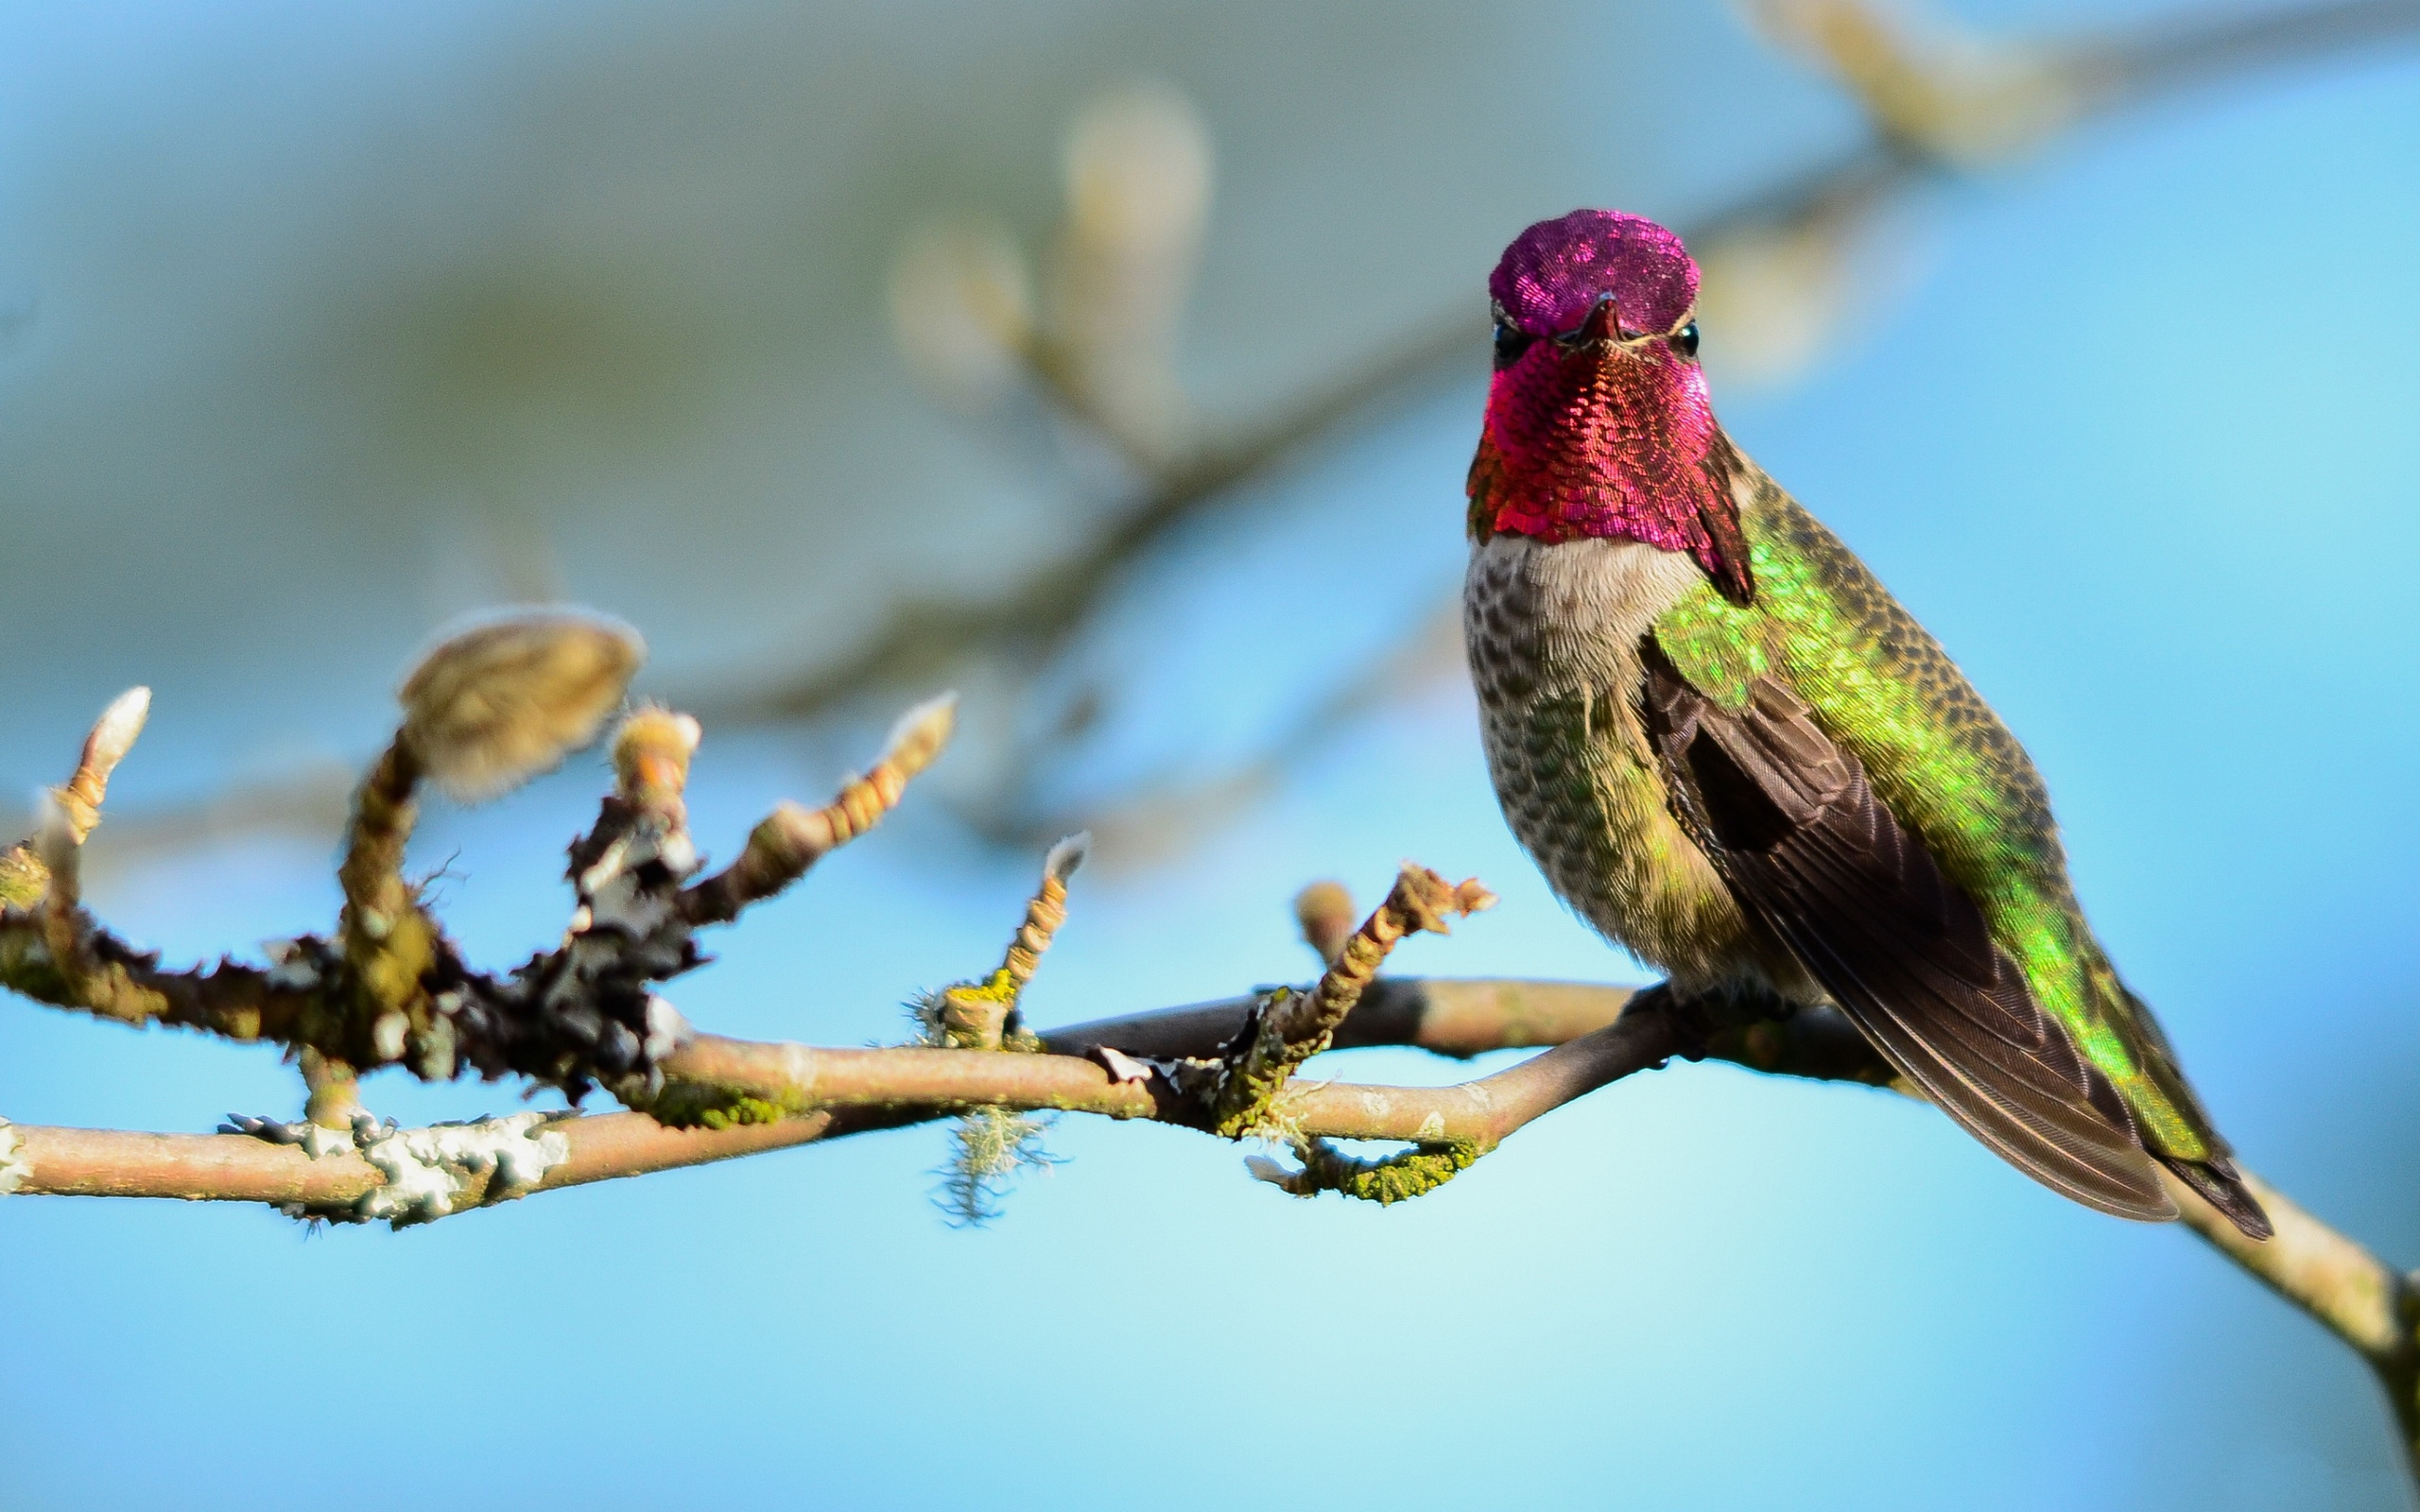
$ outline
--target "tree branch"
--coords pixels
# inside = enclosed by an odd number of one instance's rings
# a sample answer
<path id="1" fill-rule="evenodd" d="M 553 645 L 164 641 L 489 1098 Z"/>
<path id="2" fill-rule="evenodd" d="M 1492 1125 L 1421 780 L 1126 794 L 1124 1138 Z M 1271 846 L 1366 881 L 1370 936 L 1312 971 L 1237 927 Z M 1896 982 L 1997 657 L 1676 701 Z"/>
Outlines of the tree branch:
<path id="1" fill-rule="evenodd" d="M 518 1196 L 752 1155 L 952 1116 L 977 1107 L 1070 1111 L 1206 1127 L 1206 1109 L 1158 1068 L 1172 1061 L 1215 1055 L 1243 1029 L 1264 999 L 1252 996 L 1072 1025 L 1042 1036 L 1046 1054 L 1016 1055 L 916 1047 L 880 1050 L 822 1049 L 701 1036 L 665 1061 L 668 1078 L 754 1099 L 759 1121 L 728 1121 L 720 1127 L 673 1128 L 642 1112 L 566 1117 L 549 1126 L 565 1140 L 565 1155 L 530 1184 L 492 1194 L 492 1173 L 461 1170 L 454 1211 Z M 1337 1030 L 1335 1048 L 1406 1045 L 1461 1058 L 1496 1049 L 1549 1045 L 1544 1053 L 1486 1077 L 1438 1089 L 1295 1080 L 1279 1099 L 1284 1121 L 1308 1138 L 1406 1141 L 1426 1148 L 1491 1149 L 1535 1119 L 1608 1084 L 1693 1052 L 1768 1074 L 1890 1086 L 1893 1073 L 1842 1016 L 1824 1008 L 1695 1034 L 1651 992 L 1577 983 L 1381 977 Z M 0 1125 L 0 1192 L 259 1202 L 329 1214 L 372 1197 L 389 1177 L 355 1151 L 313 1156 L 251 1136 L 158 1134 Z M 2420 1472 L 2420 1344 L 2412 1282 L 2255 1177 L 2246 1177 L 2277 1228 L 2274 1239 L 2255 1244 L 2184 1187 L 2171 1188 L 2187 1225 L 2226 1258 L 2345 1341 L 2381 1380 Z M 1121 1057 L 1150 1063 L 1151 1074 L 1127 1080 L 1116 1067 Z"/>
<path id="2" fill-rule="evenodd" d="M 664 1062 L 668 1078 L 746 1095 L 794 1113 L 772 1121 L 675 1129 L 639 1112 L 567 1117 L 552 1126 L 568 1140 L 572 1156 L 527 1190 L 543 1191 L 708 1162 L 943 1117 L 977 1106 L 1084 1112 L 1201 1126 L 1203 1113 L 1163 1077 L 1122 1081 L 1088 1053 L 1122 1039 L 1135 1053 L 1216 1047 L 1241 1026 L 1258 999 L 1241 999 L 1094 1025 L 1045 1038 L 1057 1054 L 1004 1055 L 932 1048 L 830 1049 L 701 1036 Z M 1493 1145 L 1556 1106 L 1675 1055 L 1678 1042 L 1661 1014 L 1621 1015 L 1630 990 L 1580 985 L 1397 979 L 1379 983 L 1373 1004 L 1392 1000 L 1392 1011 L 1349 1037 L 1351 1044 L 1438 1042 L 1452 1055 L 1534 1041 L 1542 1021 L 1519 1008 L 1541 995 L 1562 1005 L 1561 1027 L 1597 1021 L 1575 1039 L 1496 1074 L 1450 1088 L 1394 1088 L 1303 1081 L 1286 1091 L 1287 1115 L 1308 1133 L 1357 1140 L 1458 1139 Z M 357 1200 L 381 1183 L 380 1172 L 354 1153 L 320 1155 L 243 1134 L 176 1135 L 3 1125 L 14 1140 L 15 1192 L 29 1194 L 145 1196 L 335 1206 Z M 1433 1020 L 1422 1011 L 1432 999 L 1449 1005 Z M 1513 1007 L 1512 1015 L 1487 1013 L 1489 1004 Z"/>
<path id="3" fill-rule="evenodd" d="M 696 965 L 692 921 L 727 919 L 881 816 L 947 738 L 948 705 L 929 704 L 904 721 L 882 760 L 823 812 L 788 824 L 781 849 L 698 885 L 682 794 L 700 732 L 694 719 L 649 708 L 628 716 L 614 741 L 615 789 L 571 854 L 579 907 L 563 943 L 503 979 L 471 971 L 399 876 L 413 777 L 384 760 L 363 803 L 380 813 L 366 885 L 347 887 L 347 930 L 376 958 L 400 915 L 424 921 L 420 971 L 366 986 L 347 952 L 311 936 L 284 944 L 273 966 L 167 971 L 95 923 L 78 901 L 78 842 L 95 825 L 107 775 L 141 724 L 135 696 L 103 716 L 40 840 L 0 855 L 0 983 L 39 1000 L 135 1023 L 164 1022 L 303 1054 L 318 1123 L 198 1136 L 0 1125 L 0 1193 L 265 1201 L 305 1215 L 417 1222 L 514 1197 L 953 1115 L 1063 1110 L 1294 1140 L 1305 1165 L 1260 1170 L 1290 1191 L 1340 1190 L 1383 1202 L 1419 1194 L 1555 1107 L 1673 1057 L 1725 1059 L 1767 1073 L 1891 1086 L 1893 1071 L 1840 1013 L 1761 1003 L 1679 1003 L 1662 987 L 1642 992 L 1576 984 L 1379 979 L 1373 974 L 1395 937 L 1491 900 L 1409 867 L 1386 902 L 1353 935 L 1341 888 L 1306 890 L 1297 917 L 1329 969 L 1318 985 L 1028 1034 L 1008 1016 L 1063 914 L 1080 841 L 1056 847 L 996 978 L 1003 1009 L 927 1045 L 874 1050 L 823 1049 L 699 1036 L 648 986 Z M 440 647 L 426 665 L 461 671 L 450 697 L 412 708 L 393 747 L 425 771 L 527 771 L 585 732 L 631 663 L 609 628 L 552 615 L 544 623 L 496 624 Z M 2254 1246 L 2186 1193 L 2178 1200 L 2197 1233 L 2360 1351 L 2391 1391 L 2408 1445 L 2420 1444 L 2420 1348 L 2411 1282 L 2267 1188 L 2279 1235 Z M 535 1115 L 400 1131 L 357 1111 L 350 1067 L 386 1063 L 440 1080 L 468 1066 L 579 1091 L 594 1078 L 643 1111 L 594 1117 Z M 1549 1049 L 1497 1074 L 1443 1089 L 1308 1082 L 1290 1074 L 1322 1049 L 1411 1044 L 1458 1057 L 1519 1045 Z M 1374 1164 L 1338 1154 L 1327 1139 L 1406 1141 L 1415 1150 Z M 447 719 L 520 704 L 541 729 Z M 582 647 L 564 698 L 542 697 L 569 646 Z M 1243 1115 L 1227 1093 L 1236 1067 L 1258 1072 Z M 604 695 L 588 673 L 610 668 Z"/>

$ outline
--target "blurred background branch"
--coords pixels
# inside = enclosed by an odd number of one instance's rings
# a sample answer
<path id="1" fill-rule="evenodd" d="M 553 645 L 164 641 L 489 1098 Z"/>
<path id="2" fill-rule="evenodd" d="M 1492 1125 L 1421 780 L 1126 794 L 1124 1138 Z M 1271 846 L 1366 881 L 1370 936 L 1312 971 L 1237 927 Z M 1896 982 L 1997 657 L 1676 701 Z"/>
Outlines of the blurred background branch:
<path id="1" fill-rule="evenodd" d="M 1255 486 L 1421 395 L 1483 372 L 1484 322 L 1474 295 L 1390 336 L 1356 338 L 1362 351 L 1239 419 L 1206 417 L 1182 378 L 1185 314 L 1215 198 L 1214 131 L 1184 92 L 1154 82 L 1111 88 L 1078 112 L 1063 135 L 1059 219 L 1034 260 L 1007 224 L 980 209 L 948 211 L 910 232 L 892 260 L 887 309 L 898 351 L 938 399 L 995 427 L 1005 466 L 1035 454 L 1011 433 L 1040 426 L 1063 488 L 1106 497 L 1062 553 L 942 595 L 908 588 L 849 644 L 743 680 L 681 674 L 660 691 L 719 730 L 811 728 L 941 682 L 969 689 L 971 771 L 948 795 L 972 828 L 999 844 L 1026 846 L 1084 825 L 1102 833 L 1114 857 L 1167 852 L 1250 802 L 1288 766 L 1374 712 L 1461 676 L 1450 599 L 1386 652 L 1340 670 L 1308 703 L 1219 771 L 1166 770 L 1070 793 L 1045 781 L 1098 730 L 1122 693 L 1070 660 L 1115 597 L 1177 541 L 1256 500 Z M 2028 38 L 1979 35 L 1926 11 L 1893 12 L 1855 0 L 1751 0 L 1741 10 L 1775 46 L 1834 79 L 1864 112 L 1867 141 L 1679 222 L 1705 271 L 1702 308 L 1721 376 L 1764 385 L 1798 381 L 1894 276 L 1878 232 L 1943 183 L 1983 180 L 2100 118 L 2183 90 L 2254 83 L 2286 70 L 2420 41 L 2420 0 L 2362 0 L 2163 16 L 2117 29 Z M 350 781 L 334 765 L 231 784 L 190 804 L 138 812 L 114 828 L 103 858 L 122 863 L 265 830 L 320 836 L 340 817 Z M 559 572 L 512 569 L 521 582 L 560 581 Z"/>
<path id="2" fill-rule="evenodd" d="M 1110 449 L 1139 477 L 1131 501 L 1078 552 L 987 602 L 908 601 L 856 656 L 794 679 L 700 704 L 719 723 L 813 719 L 873 689 L 960 677 L 972 653 L 1028 696 L 1127 571 L 1201 519 L 1236 503 L 1246 484 L 1412 391 L 1483 371 L 1484 322 L 1474 300 L 1429 318 L 1260 418 L 1204 434 L 1177 371 L 1181 318 L 1209 206 L 1212 156 L 1209 129 L 1181 94 L 1157 89 L 1116 91 L 1092 103 L 1068 129 L 1063 177 L 1066 211 L 1050 257 L 1052 297 L 1037 318 L 1020 251 L 1006 227 L 976 216 L 936 223 L 901 249 L 890 295 L 897 340 L 911 365 L 942 394 L 970 407 L 992 404 L 1020 380 L 1064 423 Z M 1991 39 L 1901 22 L 1860 0 L 1755 0 L 1742 8 L 1777 43 L 1834 77 L 1866 112 L 1872 143 L 1703 214 L 1680 228 L 1704 267 L 1703 323 L 1724 333 L 1734 369 L 1769 383 L 1798 377 L 1858 302 L 1858 266 L 1878 223 L 1930 182 L 1986 174 L 2094 118 L 2177 90 L 2420 39 L 2420 2 L 2382 0 L 2153 21 L 2128 31 L 2036 40 Z M 1255 756 L 1195 786 L 1131 796 L 1121 811 L 1044 809 L 1030 784 L 1086 723 L 1068 719 L 1020 744 L 987 790 L 963 801 L 970 819 L 1000 841 L 1028 842 L 1079 822 L 1131 832 L 1147 825 L 1204 826 L 1259 787 L 1286 762 L 1375 706 L 1461 672 L 1450 602 L 1368 673 L 1340 684 Z"/>

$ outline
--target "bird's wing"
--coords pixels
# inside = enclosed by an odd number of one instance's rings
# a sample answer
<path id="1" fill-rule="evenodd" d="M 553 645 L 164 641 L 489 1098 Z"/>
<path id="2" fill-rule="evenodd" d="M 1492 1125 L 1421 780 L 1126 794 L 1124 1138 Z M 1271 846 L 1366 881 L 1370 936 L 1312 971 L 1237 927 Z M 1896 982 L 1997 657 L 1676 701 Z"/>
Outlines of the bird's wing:
<path id="1" fill-rule="evenodd" d="M 2089 1206 L 2125 1217 L 2158 1221 L 2177 1215 L 2118 1091 L 2035 1002 L 2019 969 L 1991 936 L 1983 913 L 1876 795 L 1856 755 L 1832 742 L 1803 699 L 1771 678 L 1758 679 L 1743 710 L 1727 712 L 1694 688 L 1649 636 L 1643 644 L 1645 713 L 1678 816 L 1707 853 L 1742 906 L 1768 926 L 1898 1070 L 1976 1137 L 2040 1182 Z"/>

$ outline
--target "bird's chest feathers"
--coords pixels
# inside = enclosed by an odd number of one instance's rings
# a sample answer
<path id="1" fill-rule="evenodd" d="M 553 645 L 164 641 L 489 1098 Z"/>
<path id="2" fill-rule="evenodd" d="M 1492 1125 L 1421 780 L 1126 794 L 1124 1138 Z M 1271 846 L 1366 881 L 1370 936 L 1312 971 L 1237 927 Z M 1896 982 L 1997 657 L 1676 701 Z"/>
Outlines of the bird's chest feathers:
<path id="1" fill-rule="evenodd" d="M 1498 535 L 1474 550 L 1466 580 L 1465 610 L 1476 669 L 1482 638 L 1512 663 L 1503 670 L 1526 675 L 1536 693 L 1557 695 L 1586 693 L 1613 696 L 1629 715 L 1642 674 L 1636 648 L 1642 635 L 1703 578 L 1688 556 L 1634 541 L 1588 539 L 1547 544 L 1518 536 Z"/>
<path id="2" fill-rule="evenodd" d="M 1464 607 L 1466 640 L 1491 769 L 1508 822 L 1562 896 L 1591 923 L 1650 962 L 1688 977 L 1719 979 L 1737 954 L 1741 919 L 1709 864 L 1669 813 L 1664 782 L 1640 727 L 1638 694 L 1644 676 L 1637 650 L 1641 636 L 1705 578 L 1689 557 L 1635 542 L 1589 539 L 1550 544 L 1500 534 L 1474 549 L 1466 578 Z"/>

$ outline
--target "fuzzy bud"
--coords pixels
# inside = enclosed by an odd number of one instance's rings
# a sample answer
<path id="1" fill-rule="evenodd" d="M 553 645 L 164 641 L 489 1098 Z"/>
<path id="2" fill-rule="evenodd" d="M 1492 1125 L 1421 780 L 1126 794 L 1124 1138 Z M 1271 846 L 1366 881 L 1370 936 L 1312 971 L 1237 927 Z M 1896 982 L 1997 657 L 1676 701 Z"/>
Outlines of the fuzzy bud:
<path id="1" fill-rule="evenodd" d="M 1173 365 L 1178 333 L 1211 199 L 1214 162 L 1208 132 L 1191 101 L 1167 85 L 1142 84 L 1111 91 L 1091 102 L 1070 127 L 1063 157 L 1066 215 L 1051 255 L 1043 324 L 1052 381 L 1081 417 L 1147 471 L 1171 466 L 1186 445 L 1190 411 Z"/>
<path id="2" fill-rule="evenodd" d="M 677 801 L 685 787 L 691 760 L 702 735 L 696 718 L 651 705 L 633 711 L 622 723 L 614 736 L 613 756 L 618 789 L 626 799 L 646 808 L 663 809 Z"/>
<path id="3" fill-rule="evenodd" d="M 67 783 L 51 792 L 73 843 L 80 846 L 99 821 L 99 808 L 115 767 L 130 749 L 147 723 L 151 691 L 140 685 L 122 694 L 107 707 L 87 736 L 75 772 Z"/>
<path id="4" fill-rule="evenodd" d="M 1294 899 L 1295 915 L 1305 939 L 1323 962 L 1333 962 L 1357 926 L 1358 917 L 1349 891 L 1341 883 L 1324 879 L 1306 885 Z"/>
<path id="5" fill-rule="evenodd" d="M 1055 844 L 1046 855 L 1044 866 L 1045 880 L 1064 885 L 1088 858 L 1092 843 L 1092 834 L 1087 831 L 1068 835 Z"/>
<path id="6" fill-rule="evenodd" d="M 953 690 L 908 709 L 894 724 L 886 740 L 886 747 L 878 762 L 895 768 L 901 779 L 912 779 L 925 768 L 946 744 L 954 731 L 959 695 Z"/>
<path id="7" fill-rule="evenodd" d="M 592 740 L 605 716 L 619 703 L 646 651 L 637 632 L 617 622 L 581 610 L 522 611 L 457 632 L 426 654 L 406 680 L 399 696 L 406 714 L 401 737 L 431 780 L 458 801 L 475 802 L 498 796 L 558 764 L 568 751 Z"/>

